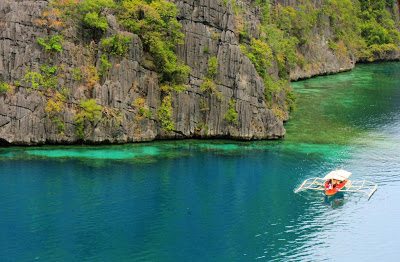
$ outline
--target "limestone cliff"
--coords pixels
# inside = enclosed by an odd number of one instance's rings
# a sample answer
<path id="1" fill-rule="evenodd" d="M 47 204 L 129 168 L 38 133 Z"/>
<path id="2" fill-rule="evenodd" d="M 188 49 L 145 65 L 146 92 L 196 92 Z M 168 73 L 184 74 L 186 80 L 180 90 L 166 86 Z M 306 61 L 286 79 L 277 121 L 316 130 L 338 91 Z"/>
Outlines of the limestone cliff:
<path id="1" fill-rule="evenodd" d="M 161 104 L 162 96 L 156 73 L 151 67 L 146 66 L 146 57 L 140 38 L 123 30 L 116 21 L 114 14 L 110 11 L 106 16 L 110 26 L 105 33 L 105 37 L 112 37 L 116 32 L 132 35 L 128 56 L 110 59 L 111 67 L 106 77 L 92 83 L 90 77 L 90 65 L 95 65 L 99 71 L 101 51 L 93 43 L 81 38 L 80 33 L 72 29 L 64 33 L 65 37 L 62 43 L 62 53 L 47 54 L 38 43 L 38 38 L 61 34 L 62 27 L 44 25 L 40 26 L 38 22 L 44 20 L 43 11 L 49 10 L 48 1 L 8 1 L 0 0 L 0 77 L 3 82 L 12 84 L 10 90 L 0 96 L 0 139 L 3 144 L 16 144 L 73 143 L 79 140 L 75 118 L 79 110 L 78 105 L 83 99 L 92 98 L 102 107 L 102 117 L 91 123 L 85 123 L 83 141 L 90 143 L 119 143 L 160 139 L 195 137 L 209 138 L 214 137 L 222 137 L 238 139 L 276 139 L 284 136 L 285 132 L 282 121 L 276 117 L 273 110 L 265 108 L 263 83 L 249 59 L 241 53 L 235 33 L 232 8 L 224 6 L 221 1 L 175 1 L 180 10 L 179 17 L 185 37 L 185 44 L 178 47 L 177 54 L 192 70 L 184 85 L 186 90 L 172 92 L 172 116 L 175 129 L 171 132 L 164 131 L 156 114 Z M 57 102 L 55 97 L 46 90 L 29 90 L 29 84 L 22 80 L 28 71 L 40 72 L 39 66 L 49 64 L 58 66 L 57 89 L 69 90 L 57 116 L 64 126 L 63 130 L 59 130 L 46 109 L 49 100 Z M 221 96 L 207 95 L 199 89 L 207 72 L 207 62 L 212 55 L 217 57 L 219 66 L 215 81 Z M 222 117 L 227 113 L 232 97 L 236 100 L 235 109 L 237 113 L 237 123 L 231 123 Z M 139 113 L 140 107 L 150 111 L 150 116 L 146 117 Z M 76 77 L 74 73 L 77 68 L 81 69 L 83 77 Z M 209 51 L 203 52 L 206 45 Z"/>
<path id="2" fill-rule="evenodd" d="M 366 54 L 363 50 L 368 48 L 365 43 L 354 43 L 357 41 L 364 41 L 361 36 L 364 32 L 361 31 L 364 25 L 357 27 L 358 20 L 367 19 L 362 17 L 364 15 L 358 13 L 360 8 L 360 2 L 364 2 L 368 6 L 373 10 L 373 2 L 377 5 L 386 3 L 385 12 L 387 10 L 388 20 L 395 25 L 396 31 L 400 30 L 399 9 L 398 4 L 393 1 L 381 1 L 383 0 L 371 1 L 370 6 L 367 1 L 330 1 L 330 6 L 326 0 L 312 0 L 312 12 L 317 13 L 318 17 L 315 22 L 311 27 L 311 31 L 308 42 L 298 46 L 299 53 L 304 57 L 305 65 L 297 65 L 291 69 L 290 76 L 291 80 L 297 80 L 320 75 L 332 74 L 350 70 L 354 68 L 357 62 L 364 62 L 387 61 L 400 60 L 400 54 L 398 44 L 391 50 L 382 50 L 378 52 L 374 51 L 370 54 Z M 303 4 L 307 1 L 296 1 L 276 0 L 275 4 L 285 6 L 297 6 Z M 347 39 L 337 36 L 349 29 L 358 33 L 349 34 Z M 353 4 L 358 9 L 352 9 L 349 4 Z M 331 40 L 337 39 L 335 44 L 331 44 Z M 335 3 L 343 2 L 342 6 L 339 4 L 333 5 Z M 390 2 L 392 6 L 386 5 Z M 350 12 L 353 16 L 348 16 Z M 343 12 L 343 9 L 348 12 Z"/>
<path id="3" fill-rule="evenodd" d="M 182 26 L 181 31 L 184 35 L 184 42 L 175 49 L 178 59 L 190 68 L 190 73 L 179 87 L 165 92 L 165 86 L 159 81 L 160 76 L 142 36 L 129 32 L 119 21 L 120 17 L 113 8 L 101 7 L 101 15 L 106 19 L 104 31 L 93 31 L 63 22 L 57 10 L 53 8 L 50 1 L 16 1 L 0 0 L 0 89 L 0 144 L 29 145 L 52 143 L 56 144 L 81 142 L 90 143 L 121 143 L 159 139 L 198 138 L 226 138 L 246 140 L 282 138 L 286 133 L 282 123 L 288 119 L 290 109 L 286 95 L 289 89 L 288 81 L 322 74 L 335 73 L 353 68 L 356 61 L 364 58 L 355 56 L 353 50 L 342 52 L 329 42 L 334 36 L 330 15 L 318 15 L 320 25 L 297 26 L 309 30 L 306 36 L 309 40 L 296 45 L 296 53 L 291 56 L 296 62 L 291 64 L 290 56 L 282 56 L 279 49 L 279 39 L 272 49 L 258 39 L 268 39 L 271 28 L 266 22 L 281 23 L 281 28 L 272 27 L 276 35 L 284 39 L 285 17 L 280 17 L 282 7 L 297 7 L 298 1 L 279 0 L 271 1 L 271 14 L 278 14 L 272 19 L 266 17 L 267 1 L 241 0 L 234 1 L 208 0 L 172 0 L 179 11 L 176 18 Z M 130 40 L 125 43 L 127 52 L 123 55 L 109 55 L 101 45 L 101 41 L 119 35 Z M 60 51 L 47 50 L 46 41 L 52 41 L 54 36 L 62 36 Z M 306 1 L 310 10 L 320 10 L 324 0 Z M 398 52 L 387 52 L 374 59 L 399 59 Z M 216 71 L 210 78 L 210 63 L 214 58 Z M 92 107 L 94 111 L 86 112 L 84 107 Z M 260 65 L 266 58 L 268 63 Z M 40 45 L 38 39 L 44 39 Z M 204 89 L 206 83 L 210 88 Z"/>

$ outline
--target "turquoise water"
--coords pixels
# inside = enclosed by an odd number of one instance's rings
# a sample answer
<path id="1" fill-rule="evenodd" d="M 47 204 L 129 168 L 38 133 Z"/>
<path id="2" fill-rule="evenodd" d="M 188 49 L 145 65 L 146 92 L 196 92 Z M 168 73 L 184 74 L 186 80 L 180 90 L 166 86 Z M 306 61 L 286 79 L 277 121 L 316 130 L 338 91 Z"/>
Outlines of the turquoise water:
<path id="1" fill-rule="evenodd" d="M 302 261 L 397 261 L 399 256 L 400 211 L 398 206 L 400 196 L 400 63 L 384 63 L 358 66 L 354 71 L 292 83 L 298 98 L 298 109 L 293 118 L 287 125 L 287 137 L 280 141 L 240 142 L 214 140 L 208 141 L 187 140 L 111 146 L 84 146 L 0 148 L 0 261 Z M 305 178 L 322 175 L 343 165 L 345 169 L 352 171 L 354 180 L 370 180 L 379 184 L 379 189 L 369 201 L 364 195 L 347 193 L 328 198 L 319 192 L 292 193 Z"/>

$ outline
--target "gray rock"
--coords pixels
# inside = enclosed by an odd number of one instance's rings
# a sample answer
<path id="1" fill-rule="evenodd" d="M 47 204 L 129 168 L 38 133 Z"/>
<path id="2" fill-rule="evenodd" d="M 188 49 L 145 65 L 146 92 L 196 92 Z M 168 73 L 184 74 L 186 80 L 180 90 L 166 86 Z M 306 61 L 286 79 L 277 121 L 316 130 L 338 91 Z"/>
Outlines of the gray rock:
<path id="1" fill-rule="evenodd" d="M 102 108 L 102 119 L 91 122 L 86 120 L 83 141 L 87 143 L 124 143 L 159 139 L 202 138 L 228 138 L 246 140 L 283 138 L 285 134 L 282 120 L 278 119 L 273 110 L 268 109 L 264 101 L 264 84 L 250 60 L 241 52 L 234 14 L 231 2 L 203 0 L 173 0 L 179 10 L 178 18 L 185 36 L 185 43 L 177 47 L 177 57 L 190 67 L 191 72 L 185 83 L 185 91 L 171 92 L 172 116 L 175 131 L 171 132 L 163 131 L 157 112 L 165 95 L 160 89 L 157 74 L 138 36 L 125 31 L 120 27 L 112 10 L 104 9 L 110 27 L 105 33 L 105 37 L 111 37 L 117 33 L 131 36 L 129 53 L 124 57 L 107 56 L 112 66 L 99 80 L 92 74 L 101 69 L 102 48 L 85 36 L 85 30 L 78 30 L 74 27 L 50 26 L 37 24 L 44 10 L 49 9 L 47 1 L 8 1 L 0 0 L 0 81 L 14 85 L 12 89 L 5 94 L 0 95 L 0 144 L 31 145 L 50 143 L 61 144 L 81 142 L 77 134 L 76 117 L 80 110 L 79 103 L 86 99 L 94 99 Z M 306 48 L 300 51 L 308 61 L 314 61 L 309 68 L 295 68 L 290 75 L 292 79 L 297 79 L 348 70 L 354 67 L 355 62 L 352 56 L 343 57 L 328 49 L 327 42 L 330 32 L 328 27 L 323 33 L 313 32 L 314 49 Z M 40 66 L 57 66 L 57 88 L 32 90 L 30 83 L 23 80 L 28 71 L 40 73 Z M 258 37 L 261 14 L 260 9 L 251 0 L 238 0 L 237 4 L 245 10 L 241 17 L 249 23 L 246 29 L 249 36 Z M 63 34 L 63 53 L 48 53 L 37 43 L 38 37 Z M 219 65 L 217 74 L 214 79 L 215 92 L 201 92 L 200 87 L 208 73 L 208 62 L 211 57 L 216 57 Z M 46 110 L 47 105 L 57 92 L 66 95 L 59 112 L 53 115 Z M 229 123 L 224 117 L 229 109 L 229 101 L 236 99 L 237 123 Z M 275 60 L 267 71 L 274 79 L 279 75 Z M 399 53 L 392 53 L 376 59 L 399 59 Z M 276 95 L 275 102 L 282 105 L 285 99 L 283 92 Z M 295 5 L 296 1 L 273 1 L 273 4 Z M 63 133 L 58 129 L 54 117 L 58 118 L 64 125 Z M 318 6 L 321 0 L 314 0 L 314 4 Z M 142 115 L 144 109 L 148 114 Z"/>
<path id="2" fill-rule="evenodd" d="M 109 57 L 112 66 L 102 79 L 96 83 L 90 82 L 90 66 L 95 66 L 99 71 L 102 49 L 95 51 L 93 43 L 85 39 L 80 40 L 83 33 L 73 28 L 52 28 L 36 25 L 43 11 L 49 8 L 46 1 L 0 1 L 1 26 L 0 37 L 0 77 L 3 82 L 13 84 L 20 81 L 20 86 L 14 88 L 14 91 L 0 96 L 0 142 L 13 144 L 76 143 L 78 139 L 75 118 L 79 110 L 78 104 L 85 99 L 92 98 L 103 108 L 102 119 L 92 122 L 85 122 L 84 141 L 88 143 L 121 143 L 148 140 L 195 137 L 229 137 L 237 139 L 276 139 L 284 136 L 285 132 L 282 121 L 277 119 L 273 111 L 267 109 L 262 99 L 264 90 L 263 84 L 250 61 L 242 54 L 238 45 L 238 39 L 234 32 L 235 28 L 233 11 L 229 2 L 226 8 L 221 1 L 187 1 L 174 1 L 180 10 L 179 17 L 185 37 L 185 44 L 177 48 L 177 54 L 191 69 L 191 74 L 186 84 L 186 91 L 172 92 L 172 114 L 175 132 L 168 133 L 163 130 L 157 115 L 157 111 L 164 95 L 159 89 L 157 74 L 152 67 L 147 65 L 141 42 L 138 36 L 121 30 L 111 9 L 106 14 L 110 27 L 104 36 L 111 37 L 116 33 L 121 33 L 132 37 L 129 55 L 123 58 Z M 62 133 L 57 131 L 56 124 L 46 109 L 46 103 L 55 95 L 55 90 L 30 90 L 30 83 L 23 81 L 24 77 L 28 70 L 40 73 L 39 67 L 45 64 L 58 67 L 58 93 L 63 87 L 69 90 L 66 100 L 57 116 L 64 124 L 65 128 Z M 221 100 L 214 95 L 201 92 L 200 87 L 208 71 L 208 61 L 212 56 L 216 56 L 220 65 L 215 81 L 217 90 L 221 93 Z M 38 37 L 61 34 L 61 29 L 65 39 L 62 53 L 47 54 L 37 42 Z M 237 124 L 230 124 L 223 118 L 229 107 L 229 100 L 236 98 Z M 151 117 L 140 116 L 138 107 L 134 102 L 144 101 L 143 107 L 151 112 Z M 81 80 L 76 76 L 75 70 L 81 70 Z M 202 110 L 206 102 L 209 110 Z M 254 25 L 251 30 L 257 31 Z"/>

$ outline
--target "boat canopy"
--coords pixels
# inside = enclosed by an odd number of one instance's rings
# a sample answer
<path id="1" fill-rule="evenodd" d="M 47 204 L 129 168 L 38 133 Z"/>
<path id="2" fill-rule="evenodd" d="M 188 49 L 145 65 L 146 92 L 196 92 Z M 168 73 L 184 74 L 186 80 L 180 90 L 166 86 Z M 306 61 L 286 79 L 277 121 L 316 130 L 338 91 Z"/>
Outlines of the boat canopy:
<path id="1" fill-rule="evenodd" d="M 335 179 L 341 181 L 342 181 L 349 178 L 350 177 L 352 173 L 342 169 L 338 170 L 335 170 L 326 175 L 323 179 L 326 180 Z"/>

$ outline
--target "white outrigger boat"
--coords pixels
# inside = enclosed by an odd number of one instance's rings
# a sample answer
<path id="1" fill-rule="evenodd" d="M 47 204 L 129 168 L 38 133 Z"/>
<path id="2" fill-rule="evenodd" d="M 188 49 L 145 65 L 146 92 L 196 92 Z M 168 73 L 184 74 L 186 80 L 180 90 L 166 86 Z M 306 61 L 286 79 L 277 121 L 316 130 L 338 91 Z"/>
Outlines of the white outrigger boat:
<path id="1" fill-rule="evenodd" d="M 362 181 L 355 181 L 347 180 L 351 175 L 352 173 L 342 169 L 338 170 L 335 170 L 329 173 L 323 178 L 316 177 L 307 179 L 301 184 L 301 186 L 294 192 L 297 193 L 303 190 L 310 190 L 325 191 L 325 195 L 333 195 L 339 192 L 361 192 L 367 194 L 369 200 L 377 189 L 378 185 L 373 182 L 364 180 Z"/>

